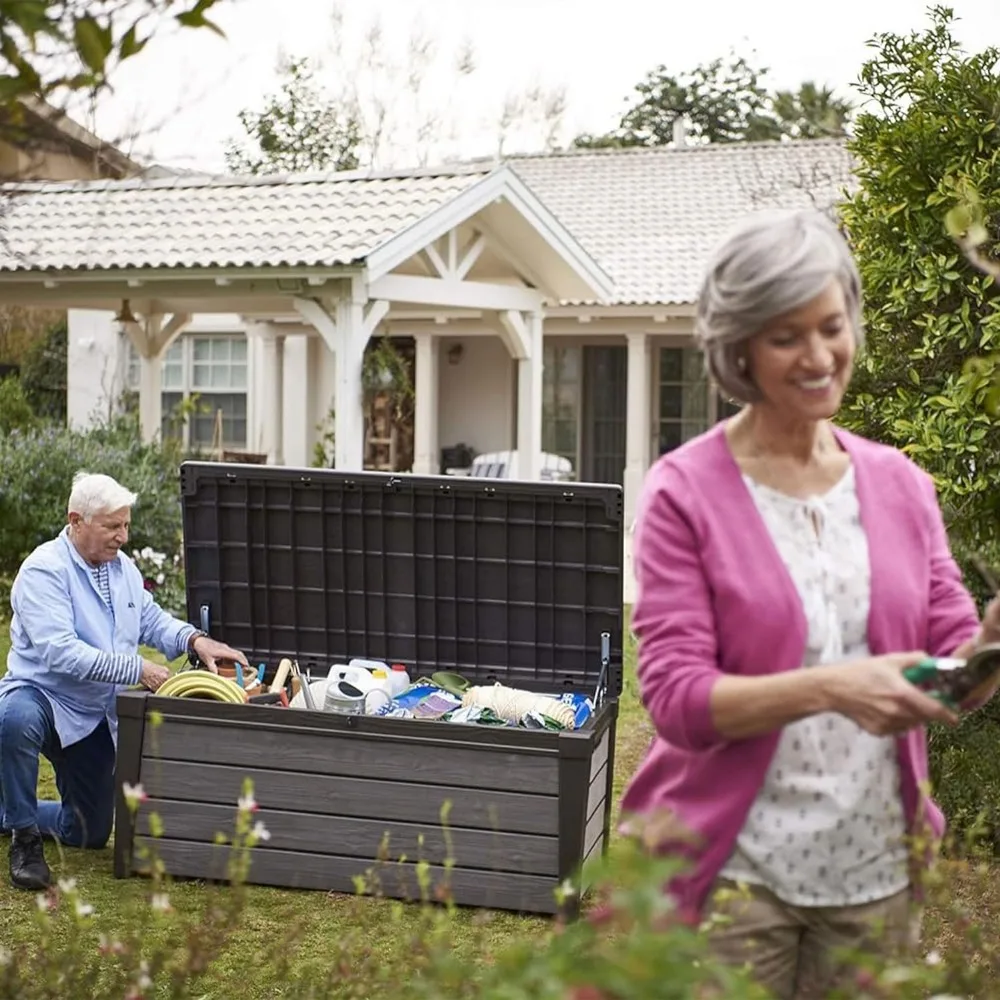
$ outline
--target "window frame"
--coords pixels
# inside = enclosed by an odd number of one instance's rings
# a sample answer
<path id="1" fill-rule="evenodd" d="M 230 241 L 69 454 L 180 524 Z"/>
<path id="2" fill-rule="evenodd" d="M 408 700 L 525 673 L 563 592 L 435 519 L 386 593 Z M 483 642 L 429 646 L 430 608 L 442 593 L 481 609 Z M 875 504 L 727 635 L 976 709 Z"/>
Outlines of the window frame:
<path id="1" fill-rule="evenodd" d="M 249 446 L 250 433 L 249 418 L 249 341 L 244 331 L 193 331 L 181 333 L 161 359 L 161 437 L 166 437 L 170 413 L 178 398 L 183 402 L 198 394 L 199 398 L 222 396 L 243 397 L 243 415 L 229 419 L 242 420 L 244 425 L 243 441 L 223 439 L 221 447 L 229 451 L 246 451 Z M 228 342 L 228 356 L 224 361 L 230 370 L 228 380 L 232 382 L 232 365 L 243 365 L 243 387 L 221 386 L 195 386 L 196 367 L 210 369 L 217 360 L 210 355 L 207 359 L 196 359 L 196 343 Z M 126 354 L 124 364 L 126 390 L 138 391 L 141 379 L 141 360 L 133 343 L 126 337 Z M 205 441 L 193 440 L 192 426 L 196 417 L 191 416 L 180 424 L 179 443 L 186 449 L 206 450 L 211 448 L 211 440 Z M 163 377 L 167 367 L 167 353 L 180 347 L 180 383 Z M 238 341 L 244 345 L 242 363 L 239 358 L 234 360 L 232 346 Z M 169 404 L 165 403 L 165 397 L 170 397 Z"/>

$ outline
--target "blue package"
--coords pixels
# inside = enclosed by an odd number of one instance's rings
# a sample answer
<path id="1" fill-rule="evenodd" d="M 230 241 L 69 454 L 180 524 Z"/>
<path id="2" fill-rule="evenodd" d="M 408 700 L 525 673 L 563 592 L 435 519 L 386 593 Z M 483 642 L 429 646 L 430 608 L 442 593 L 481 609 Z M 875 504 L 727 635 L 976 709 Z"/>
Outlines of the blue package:
<path id="1" fill-rule="evenodd" d="M 560 701 L 574 708 L 574 718 L 573 729 L 579 729 L 593 716 L 593 702 L 590 697 L 572 692 L 565 692 L 558 697 Z"/>
<path id="2" fill-rule="evenodd" d="M 434 685 L 427 684 L 425 685 L 415 685 L 403 692 L 393 699 L 393 707 L 397 708 L 412 709 L 422 701 L 431 695 L 440 691 L 441 689 Z"/>

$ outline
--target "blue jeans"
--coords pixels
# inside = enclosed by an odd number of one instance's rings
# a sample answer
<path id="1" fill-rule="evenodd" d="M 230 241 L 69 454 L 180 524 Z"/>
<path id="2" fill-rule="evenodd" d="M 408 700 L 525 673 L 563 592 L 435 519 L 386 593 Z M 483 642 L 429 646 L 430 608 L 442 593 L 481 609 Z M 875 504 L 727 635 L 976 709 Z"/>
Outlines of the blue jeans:
<path id="1" fill-rule="evenodd" d="M 115 750 L 106 719 L 83 740 L 63 749 L 56 731 L 51 706 L 45 695 L 37 688 L 25 686 L 7 693 L 0 701 L 0 822 L 5 831 L 38 828 L 41 833 L 72 847 L 101 848 L 108 842 L 112 829 L 114 801 Z M 40 753 L 52 763 L 61 801 L 43 801 L 36 799 Z"/>

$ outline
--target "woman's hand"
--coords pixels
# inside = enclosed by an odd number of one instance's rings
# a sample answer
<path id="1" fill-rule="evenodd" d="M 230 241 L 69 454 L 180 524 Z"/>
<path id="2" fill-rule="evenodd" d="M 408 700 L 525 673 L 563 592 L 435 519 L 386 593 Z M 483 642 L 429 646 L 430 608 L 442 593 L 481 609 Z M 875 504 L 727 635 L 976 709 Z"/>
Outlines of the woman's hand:
<path id="1" fill-rule="evenodd" d="M 984 644 L 996 643 L 1000 642 L 1000 595 L 996 595 L 985 608 L 981 625 L 980 642 Z"/>
<path id="2" fill-rule="evenodd" d="M 940 722 L 953 725 L 959 721 L 957 715 L 938 701 L 922 691 L 903 677 L 903 670 L 919 663 L 927 654 L 919 652 L 886 655 L 817 668 L 825 673 L 824 681 L 832 710 L 851 718 L 864 730 L 876 736 L 897 735 L 917 726 L 932 722 Z"/>

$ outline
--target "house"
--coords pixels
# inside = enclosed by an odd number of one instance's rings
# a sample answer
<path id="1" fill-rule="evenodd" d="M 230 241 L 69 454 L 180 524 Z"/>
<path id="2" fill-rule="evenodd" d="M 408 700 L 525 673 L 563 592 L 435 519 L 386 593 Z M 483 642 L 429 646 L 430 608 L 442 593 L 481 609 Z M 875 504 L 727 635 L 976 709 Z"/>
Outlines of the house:
<path id="1" fill-rule="evenodd" d="M 692 338 L 695 299 L 706 255 L 729 226 L 746 213 L 773 206 L 830 208 L 850 182 L 850 157 L 839 139 L 619 150 L 583 150 L 407 171 L 271 178 L 177 177 L 7 187 L 6 239 L 0 249 L 0 302 L 46 304 L 70 309 L 69 417 L 81 425 L 126 386 L 138 387 L 144 435 L 161 433 L 165 412 L 195 392 L 210 410 L 187 423 L 188 442 L 262 453 L 271 462 L 307 466 L 332 406 L 337 468 L 362 468 L 365 458 L 365 427 L 359 386 L 366 346 L 374 335 L 405 345 L 415 361 L 412 471 L 442 472 L 442 450 L 464 442 L 479 453 L 514 449 L 513 476 L 535 478 L 544 452 L 567 458 L 580 479 L 623 483 L 628 523 L 643 476 L 656 456 L 700 432 L 728 410 L 709 385 Z"/>
<path id="2" fill-rule="evenodd" d="M 68 181 L 73 180 L 122 179 L 140 174 L 143 168 L 111 144 L 104 142 L 61 110 L 38 98 L 27 96 L 20 99 L 13 108 L 0 108 L 0 178 L 8 180 Z"/>

